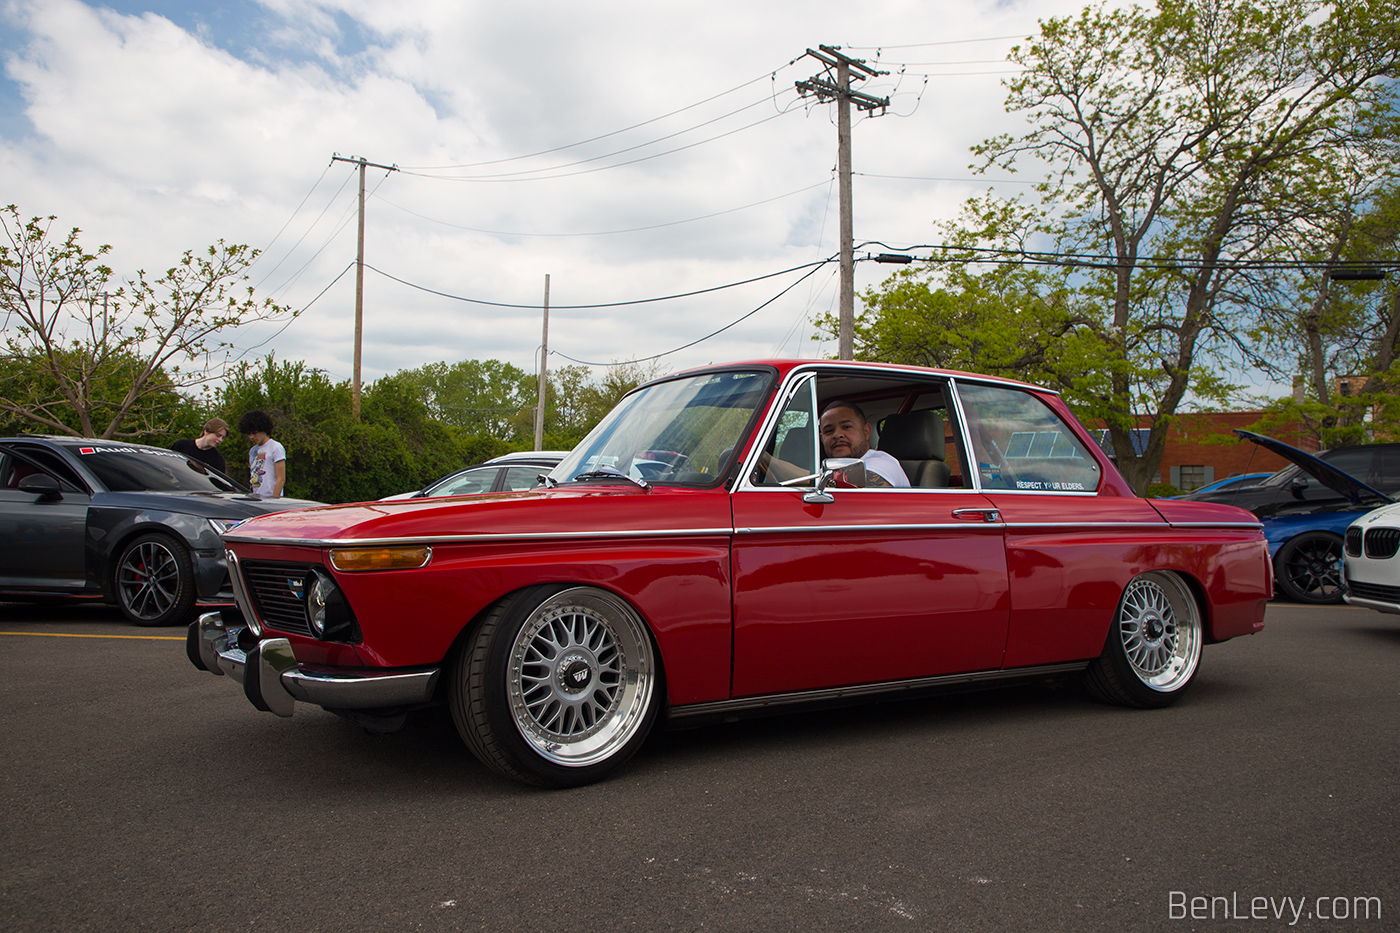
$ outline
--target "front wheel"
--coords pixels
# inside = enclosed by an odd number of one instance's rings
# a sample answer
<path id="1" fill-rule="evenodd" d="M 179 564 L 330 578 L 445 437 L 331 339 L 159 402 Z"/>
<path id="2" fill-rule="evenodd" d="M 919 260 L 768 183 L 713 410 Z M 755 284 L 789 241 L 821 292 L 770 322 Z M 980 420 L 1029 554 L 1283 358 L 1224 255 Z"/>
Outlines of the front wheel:
<path id="1" fill-rule="evenodd" d="M 1153 571 L 1134 578 L 1124 591 L 1102 655 L 1088 666 L 1085 677 L 1091 693 L 1105 702 L 1144 708 L 1159 708 L 1172 704 L 1190 684 L 1198 671 L 1203 642 L 1203 624 L 1197 602 L 1180 577 L 1174 573 Z"/>
<path id="2" fill-rule="evenodd" d="M 542 787 L 570 787 L 596 782 L 613 772 L 635 753 L 654 724 L 660 703 L 660 676 L 649 632 L 635 611 L 620 598 L 594 587 L 542 586 L 521 591 L 492 606 L 457 657 L 450 686 L 450 703 L 454 721 L 463 740 L 482 762 L 502 774 Z"/>
<path id="3" fill-rule="evenodd" d="M 121 552 L 114 571 L 114 587 L 119 607 L 128 620 L 140 626 L 160 626 L 189 623 L 193 614 L 196 597 L 192 561 L 185 547 L 164 534 L 145 534 L 131 541 Z"/>
<path id="4" fill-rule="evenodd" d="M 1343 549 L 1343 539 L 1335 534 L 1319 531 L 1301 533 L 1288 540 L 1278 551 L 1275 561 L 1275 575 L 1279 587 L 1288 598 L 1297 602 L 1312 604 L 1326 604 L 1341 603 L 1343 595 L 1340 565 Z"/>

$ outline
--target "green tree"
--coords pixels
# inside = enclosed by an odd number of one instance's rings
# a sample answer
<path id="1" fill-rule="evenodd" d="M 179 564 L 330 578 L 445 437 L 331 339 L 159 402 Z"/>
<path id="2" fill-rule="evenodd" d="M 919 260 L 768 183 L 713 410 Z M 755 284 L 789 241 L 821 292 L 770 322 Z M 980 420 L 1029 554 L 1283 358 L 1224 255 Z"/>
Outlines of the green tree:
<path id="1" fill-rule="evenodd" d="M 15 204 L 0 209 L 0 304 L 6 324 L 0 372 L 0 412 L 57 433 L 108 438 L 156 434 L 170 430 L 178 396 L 219 378 L 234 355 L 229 335 L 244 324 L 291 314 L 269 300 L 257 301 L 244 273 L 258 253 L 246 246 L 219 242 L 200 253 L 186 252 L 176 264 L 154 279 L 143 270 L 114 291 L 108 291 L 113 272 L 101 259 L 111 248 L 103 245 L 91 254 L 81 246 L 77 227 L 60 240 L 53 233 L 54 217 L 23 219 Z"/>
<path id="2" fill-rule="evenodd" d="M 1278 219 L 1310 191 L 1343 185 L 1347 167 L 1394 157 L 1394 110 L 1400 34 L 1391 2 L 1379 0 L 1161 0 L 1157 9 L 1090 7 L 1078 16 L 1042 21 L 1039 37 L 1010 53 L 1021 72 L 1008 82 L 1007 111 L 1027 117 L 1029 130 L 987 140 L 974 149 L 985 169 L 1016 170 L 1022 157 L 1039 161 L 1046 172 L 1033 197 L 1008 201 L 992 195 L 970 201 L 951 244 L 979 251 L 949 253 L 949 260 L 988 259 L 988 248 L 1031 259 L 1036 255 L 1077 256 L 1079 265 L 1053 288 L 1073 290 L 1067 302 L 1046 295 L 1039 308 L 1064 307 L 1041 331 L 1038 311 L 1028 318 L 1007 314 L 987 325 L 1001 340 L 1049 346 L 1073 334 L 1073 348 L 1046 357 L 1046 381 L 1062 389 L 1083 418 L 1106 422 L 1119 466 L 1135 489 L 1144 491 L 1158 469 L 1170 422 L 1189 393 L 1198 400 L 1222 400 L 1234 389 L 1219 376 L 1243 351 L 1239 340 L 1251 330 L 1232 297 L 1249 286 L 1238 281 L 1241 263 L 1264 255 L 1278 232 Z M 1137 454 L 1130 433 L 1144 419 L 1151 425 L 1145 449 Z"/>
<path id="3" fill-rule="evenodd" d="M 509 363 L 493 359 L 483 360 L 466 360 L 455 363 L 435 362 L 416 369 L 402 371 L 399 375 L 417 388 L 428 411 L 439 420 L 475 433 L 491 435 L 510 443 L 527 442 L 533 438 L 533 420 L 525 433 L 521 431 L 522 415 L 528 414 L 531 420 L 536 402 L 536 382 L 534 376 Z"/>
<path id="4" fill-rule="evenodd" d="M 350 381 L 333 382 L 326 374 L 299 361 L 278 361 L 272 355 L 253 365 L 244 362 L 233 369 L 221 393 L 221 406 L 232 423 L 246 410 L 263 409 L 274 419 L 274 435 L 288 450 L 287 495 L 327 502 L 365 501 L 418 488 L 458 468 L 507 452 L 507 444 L 495 437 L 473 434 L 433 418 L 412 379 L 400 374 L 385 377 L 365 387 L 360 420 L 350 417 Z M 247 442 L 241 438 L 226 455 L 231 464 L 246 460 Z"/>

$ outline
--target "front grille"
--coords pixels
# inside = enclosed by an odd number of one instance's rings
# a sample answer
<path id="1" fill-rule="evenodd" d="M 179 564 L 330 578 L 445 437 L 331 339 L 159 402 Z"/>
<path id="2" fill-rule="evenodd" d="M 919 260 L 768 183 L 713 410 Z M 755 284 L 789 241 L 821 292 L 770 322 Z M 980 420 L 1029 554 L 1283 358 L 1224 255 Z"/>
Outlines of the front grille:
<path id="1" fill-rule="evenodd" d="M 1400 548 L 1400 529 L 1392 528 L 1369 528 L 1365 534 L 1365 553 L 1368 558 L 1377 559 L 1388 559 L 1394 556 Z"/>
<path id="2" fill-rule="evenodd" d="M 1348 588 L 1352 596 L 1379 601 L 1400 604 L 1400 586 L 1392 586 L 1348 580 Z"/>
<path id="3" fill-rule="evenodd" d="M 308 571 L 317 565 L 309 563 L 247 560 L 239 563 L 249 596 L 261 621 L 270 628 L 306 635 L 311 634 L 306 619 L 302 595 L 303 581 Z"/>
<path id="4" fill-rule="evenodd" d="M 1347 529 L 1345 539 L 1345 549 L 1348 556 L 1355 557 L 1361 556 L 1362 552 L 1362 528 L 1353 526 Z"/>

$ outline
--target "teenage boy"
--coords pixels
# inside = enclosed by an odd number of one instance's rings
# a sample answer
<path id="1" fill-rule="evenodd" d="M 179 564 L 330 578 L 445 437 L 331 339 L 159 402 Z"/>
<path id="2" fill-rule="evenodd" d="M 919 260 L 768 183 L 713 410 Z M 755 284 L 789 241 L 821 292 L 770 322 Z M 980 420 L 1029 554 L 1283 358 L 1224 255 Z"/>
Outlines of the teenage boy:
<path id="1" fill-rule="evenodd" d="M 284 447 L 269 436 L 274 427 L 271 417 L 263 410 L 252 410 L 241 416 L 238 422 L 238 430 L 245 435 L 253 446 L 249 450 L 250 485 L 255 496 L 266 499 L 281 497 L 285 483 L 285 467 L 286 453 Z"/>

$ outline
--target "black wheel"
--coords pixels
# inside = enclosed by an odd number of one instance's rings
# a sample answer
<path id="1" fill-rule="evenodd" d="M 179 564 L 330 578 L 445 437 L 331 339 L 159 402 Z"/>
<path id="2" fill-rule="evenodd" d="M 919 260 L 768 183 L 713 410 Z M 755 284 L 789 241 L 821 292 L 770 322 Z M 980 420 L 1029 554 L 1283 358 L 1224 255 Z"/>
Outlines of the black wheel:
<path id="1" fill-rule="evenodd" d="M 192 562 L 186 548 L 168 536 L 161 534 L 145 534 L 131 541 L 121 552 L 114 569 L 114 590 L 120 610 L 134 624 L 144 626 L 186 624 L 192 621 L 196 597 Z"/>
<path id="2" fill-rule="evenodd" d="M 1282 593 L 1293 601 L 1312 604 L 1325 604 L 1340 603 L 1343 597 L 1340 564 L 1343 551 L 1343 538 L 1330 532 L 1315 531 L 1300 534 L 1288 540 L 1279 550 L 1275 558 L 1275 578 Z"/>
<path id="3" fill-rule="evenodd" d="M 450 706 L 458 732 L 478 759 L 501 774 L 544 787 L 569 787 L 591 783 L 606 777 L 630 758 L 645 739 L 656 718 L 661 699 L 660 678 L 650 634 L 639 616 L 626 602 L 603 590 L 580 586 L 538 586 L 520 592 L 493 605 L 456 658 L 450 685 Z"/>
<path id="4" fill-rule="evenodd" d="M 1107 637 L 1103 654 L 1086 669 L 1085 680 L 1090 692 L 1105 702 L 1144 708 L 1159 708 L 1172 704 L 1191 683 L 1199 669 L 1203 640 L 1203 623 L 1196 600 L 1182 580 L 1172 572 L 1148 572 L 1133 579 L 1126 588 Z"/>

